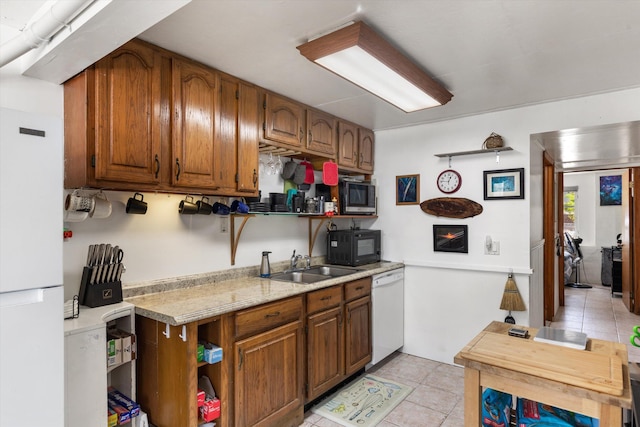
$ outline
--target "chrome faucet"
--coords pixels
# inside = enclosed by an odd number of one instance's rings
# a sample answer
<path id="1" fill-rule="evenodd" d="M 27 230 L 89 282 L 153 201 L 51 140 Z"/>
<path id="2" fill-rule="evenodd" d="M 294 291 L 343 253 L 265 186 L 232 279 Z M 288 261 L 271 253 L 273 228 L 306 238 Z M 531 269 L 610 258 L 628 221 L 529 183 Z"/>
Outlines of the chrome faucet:
<path id="1" fill-rule="evenodd" d="M 290 264 L 290 269 L 292 270 L 296 270 L 298 261 L 302 258 L 302 255 L 296 255 L 296 250 L 294 249 L 291 257 Z"/>
<path id="2" fill-rule="evenodd" d="M 301 254 L 296 255 L 296 250 L 294 250 L 290 261 L 290 270 L 292 271 L 299 270 L 298 266 L 298 262 L 302 259 L 306 260 L 305 261 L 305 268 L 303 269 L 310 269 L 311 259 L 309 255 L 304 255 L 306 256 L 300 255 Z"/>

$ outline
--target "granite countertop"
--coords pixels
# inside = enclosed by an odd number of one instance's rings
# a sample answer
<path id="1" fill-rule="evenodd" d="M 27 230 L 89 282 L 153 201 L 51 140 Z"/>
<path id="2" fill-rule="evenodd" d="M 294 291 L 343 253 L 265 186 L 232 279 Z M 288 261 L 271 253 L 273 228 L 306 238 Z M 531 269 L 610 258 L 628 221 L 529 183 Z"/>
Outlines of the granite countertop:
<path id="1" fill-rule="evenodd" d="M 333 278 L 310 284 L 278 281 L 257 277 L 258 274 L 232 277 L 227 273 L 204 275 L 198 278 L 190 278 L 185 280 L 175 279 L 166 280 L 161 283 L 140 285 L 123 290 L 126 301 L 134 305 L 136 314 L 176 326 L 220 315 L 323 288 L 359 279 L 403 267 L 404 263 L 383 261 L 378 263 L 370 264 L 356 267 L 359 271 L 347 276 Z"/>

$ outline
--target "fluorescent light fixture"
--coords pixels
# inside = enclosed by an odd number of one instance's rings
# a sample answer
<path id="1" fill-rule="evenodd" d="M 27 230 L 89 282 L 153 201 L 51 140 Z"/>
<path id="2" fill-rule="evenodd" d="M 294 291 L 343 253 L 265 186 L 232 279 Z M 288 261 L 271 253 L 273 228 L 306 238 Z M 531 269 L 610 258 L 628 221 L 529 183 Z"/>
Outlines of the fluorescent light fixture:
<path id="1" fill-rule="evenodd" d="M 301 54 L 311 61 L 348 80 L 406 112 L 411 112 L 446 104 L 454 96 L 429 76 L 421 69 L 365 24 L 359 21 L 313 40 L 297 47 Z"/>

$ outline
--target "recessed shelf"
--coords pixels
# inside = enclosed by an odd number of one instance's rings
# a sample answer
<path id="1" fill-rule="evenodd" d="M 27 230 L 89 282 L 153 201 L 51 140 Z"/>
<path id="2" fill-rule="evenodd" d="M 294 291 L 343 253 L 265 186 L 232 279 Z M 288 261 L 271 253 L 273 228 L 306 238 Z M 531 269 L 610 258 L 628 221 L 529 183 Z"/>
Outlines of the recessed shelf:
<path id="1" fill-rule="evenodd" d="M 510 147 L 498 147 L 500 148 L 489 149 L 471 150 L 472 151 L 453 152 L 449 153 L 435 154 L 435 156 L 442 158 L 459 156 L 480 154 L 487 153 L 496 153 L 506 151 L 511 151 L 514 149 Z"/>

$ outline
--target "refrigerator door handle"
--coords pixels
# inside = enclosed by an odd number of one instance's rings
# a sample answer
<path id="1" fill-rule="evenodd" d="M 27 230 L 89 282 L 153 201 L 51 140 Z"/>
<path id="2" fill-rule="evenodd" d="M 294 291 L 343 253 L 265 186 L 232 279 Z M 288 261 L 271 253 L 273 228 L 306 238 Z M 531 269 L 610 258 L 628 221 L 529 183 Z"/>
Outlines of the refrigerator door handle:
<path id="1" fill-rule="evenodd" d="M 0 308 L 4 308 L 40 303 L 44 301 L 44 289 L 40 288 L 38 289 L 32 289 L 12 292 L 0 293 Z"/>

